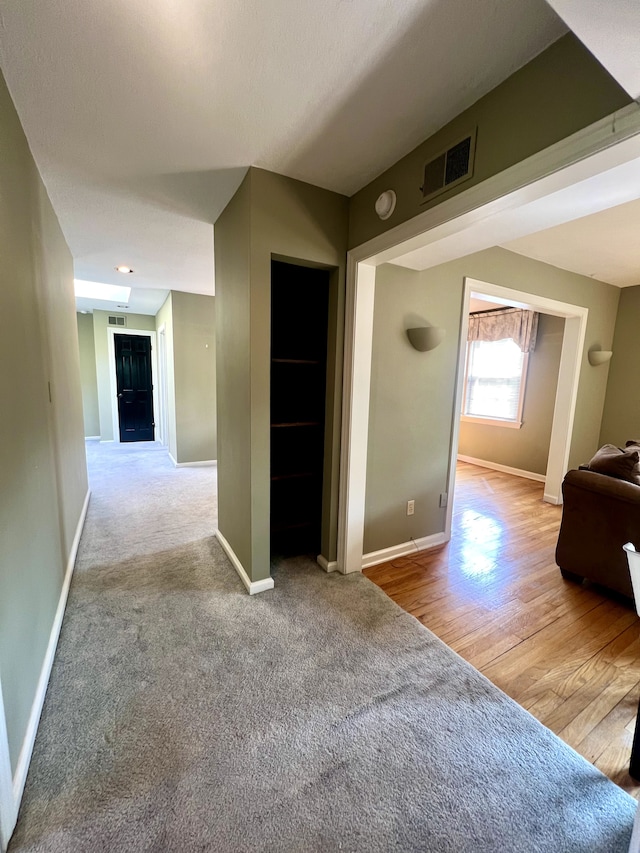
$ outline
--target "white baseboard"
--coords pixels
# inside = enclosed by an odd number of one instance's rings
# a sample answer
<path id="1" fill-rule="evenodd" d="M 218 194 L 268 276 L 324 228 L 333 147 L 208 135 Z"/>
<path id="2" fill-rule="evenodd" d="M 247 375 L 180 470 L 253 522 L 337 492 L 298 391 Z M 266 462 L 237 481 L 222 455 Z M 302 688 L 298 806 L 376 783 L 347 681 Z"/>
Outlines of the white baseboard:
<path id="1" fill-rule="evenodd" d="M 114 439 L 104 440 L 100 438 L 100 443 L 115 443 L 115 441 Z"/>
<path id="2" fill-rule="evenodd" d="M 3 701 L 2 686 L 0 681 L 0 852 L 5 852 L 17 820 L 17 810 L 13 795 L 12 773 Z"/>
<path id="3" fill-rule="evenodd" d="M 95 435 L 91 436 L 85 436 L 85 441 L 93 441 L 95 440 L 99 441 L 100 439 L 100 435 Z"/>
<path id="4" fill-rule="evenodd" d="M 448 540 L 445 532 L 441 532 L 376 551 L 364 554 L 362 560 L 362 568 L 364 569 L 394 559 L 414 553 L 433 548 L 446 543 Z"/>
<path id="5" fill-rule="evenodd" d="M 557 506 L 562 505 L 563 501 L 562 499 L 562 495 L 558 495 L 552 494 L 545 492 L 542 499 L 546 502 Z"/>
<path id="6" fill-rule="evenodd" d="M 338 566 L 337 561 L 329 561 L 322 555 L 317 555 L 317 563 L 327 572 L 333 572 L 337 570 Z"/>
<path id="7" fill-rule="evenodd" d="M 67 563 L 64 580 L 52 626 L 28 723 L 13 779 L 13 796 L 15 804 L 15 814 L 16 820 L 23 793 L 46 693 L 62 624 L 79 545 L 89 504 L 90 494 L 88 489 L 78 522 Z"/>
<path id="8" fill-rule="evenodd" d="M 221 532 L 217 529 L 216 536 L 226 554 L 250 595 L 256 594 L 274 588 L 274 582 L 271 577 L 258 581 L 251 581 L 237 556 L 229 543 Z"/>
<path id="9" fill-rule="evenodd" d="M 180 463 L 176 461 L 176 460 L 169 450 L 167 451 L 170 458 L 175 468 L 192 467 L 206 467 L 217 466 L 217 460 L 206 460 L 191 462 L 184 462 Z"/>
<path id="10" fill-rule="evenodd" d="M 535 472 L 531 472 L 516 468 L 460 454 L 456 457 L 460 461 L 489 469 L 532 480 L 544 483 L 546 479 L 545 475 L 539 474 Z"/>

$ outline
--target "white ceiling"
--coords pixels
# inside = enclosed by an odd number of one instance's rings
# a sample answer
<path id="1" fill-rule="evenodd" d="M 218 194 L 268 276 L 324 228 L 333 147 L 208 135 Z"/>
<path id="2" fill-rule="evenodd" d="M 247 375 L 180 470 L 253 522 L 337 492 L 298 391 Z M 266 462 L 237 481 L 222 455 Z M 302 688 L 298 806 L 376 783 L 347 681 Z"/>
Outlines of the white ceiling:
<path id="1" fill-rule="evenodd" d="M 75 259 L 76 277 L 119 284 L 116 264 L 129 264 L 136 273 L 126 281 L 133 287 L 213 293 L 213 223 L 252 164 L 344 193 L 353 193 L 562 35 L 566 28 L 543 0 L 270 0 L 260 3 L 222 0 L 3 0 L 0 25 L 0 61 L 31 147 Z"/>
<path id="2" fill-rule="evenodd" d="M 594 278 L 621 287 L 640 285 L 640 199 L 636 200 L 502 244 L 507 249 L 570 271 Z M 640 183 L 637 189 L 640 195 Z"/>
<path id="3" fill-rule="evenodd" d="M 576 36 L 584 42 L 593 54 L 634 100 L 640 98 L 640 52 L 638 48 L 640 29 L 640 3 L 636 0 L 548 0 L 549 4 L 566 23 Z"/>

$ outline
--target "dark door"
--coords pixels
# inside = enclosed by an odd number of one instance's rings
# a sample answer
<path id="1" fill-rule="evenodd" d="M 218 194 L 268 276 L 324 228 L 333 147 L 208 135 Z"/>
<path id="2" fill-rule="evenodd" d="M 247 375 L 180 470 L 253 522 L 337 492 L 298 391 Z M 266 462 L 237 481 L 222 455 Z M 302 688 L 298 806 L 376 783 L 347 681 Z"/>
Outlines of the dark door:
<path id="1" fill-rule="evenodd" d="M 154 441 L 154 435 L 151 362 L 151 345 L 150 338 L 146 336 L 114 334 L 115 344 L 116 370 L 120 442 L 143 441 Z"/>

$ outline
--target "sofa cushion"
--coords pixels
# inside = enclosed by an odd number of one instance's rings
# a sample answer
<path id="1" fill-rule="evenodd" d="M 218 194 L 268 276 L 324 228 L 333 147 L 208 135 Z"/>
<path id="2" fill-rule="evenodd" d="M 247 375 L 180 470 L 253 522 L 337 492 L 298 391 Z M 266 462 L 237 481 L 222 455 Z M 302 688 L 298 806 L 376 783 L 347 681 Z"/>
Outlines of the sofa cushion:
<path id="1" fill-rule="evenodd" d="M 631 482 L 640 485 L 640 446 L 634 442 L 627 445 L 624 450 L 608 443 L 600 448 L 588 464 L 589 470 L 602 474 Z"/>

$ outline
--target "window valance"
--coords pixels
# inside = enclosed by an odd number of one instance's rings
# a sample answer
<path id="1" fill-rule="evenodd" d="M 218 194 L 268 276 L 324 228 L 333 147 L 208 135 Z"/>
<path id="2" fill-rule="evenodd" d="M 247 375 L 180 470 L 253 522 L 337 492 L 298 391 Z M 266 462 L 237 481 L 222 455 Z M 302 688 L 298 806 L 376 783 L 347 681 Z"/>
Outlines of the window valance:
<path id="1" fill-rule="evenodd" d="M 534 350 L 536 341 L 538 322 L 538 313 L 533 311 L 514 308 L 506 308 L 483 312 L 475 312 L 469 316 L 468 341 L 497 341 L 512 338 L 524 354 Z"/>

